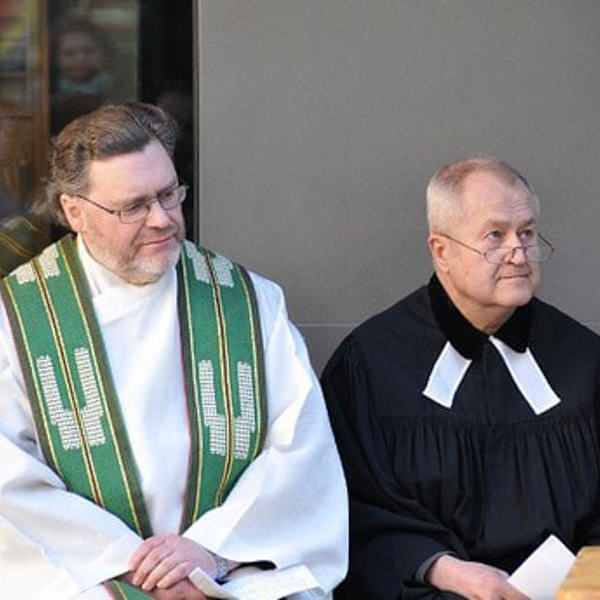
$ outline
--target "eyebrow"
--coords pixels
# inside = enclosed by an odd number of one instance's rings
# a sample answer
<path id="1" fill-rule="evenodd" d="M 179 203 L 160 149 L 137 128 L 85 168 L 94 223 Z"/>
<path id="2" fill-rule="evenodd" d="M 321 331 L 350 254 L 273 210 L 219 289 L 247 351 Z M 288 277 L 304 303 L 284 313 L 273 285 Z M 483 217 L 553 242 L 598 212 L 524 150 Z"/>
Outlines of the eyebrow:
<path id="1" fill-rule="evenodd" d="M 505 227 L 513 225 L 510 221 L 500 219 L 489 219 L 485 221 L 482 227 L 482 231 L 492 226 L 496 226 Z M 537 224 L 537 219 L 533 217 L 523 222 L 518 224 L 519 229 L 533 224 Z"/>

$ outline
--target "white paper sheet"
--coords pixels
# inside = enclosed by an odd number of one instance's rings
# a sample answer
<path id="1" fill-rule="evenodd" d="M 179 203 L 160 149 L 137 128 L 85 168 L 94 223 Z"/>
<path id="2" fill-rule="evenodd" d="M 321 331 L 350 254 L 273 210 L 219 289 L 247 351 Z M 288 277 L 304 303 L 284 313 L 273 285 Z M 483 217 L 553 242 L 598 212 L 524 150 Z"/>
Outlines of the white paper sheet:
<path id="1" fill-rule="evenodd" d="M 555 535 L 550 535 L 514 572 L 508 580 L 509 583 L 534 600 L 554 600 L 561 585 L 575 560 L 575 556 Z"/>
<path id="2" fill-rule="evenodd" d="M 304 566 L 297 566 L 284 569 L 267 570 L 263 571 L 255 569 L 241 568 L 233 572 L 231 579 L 221 585 L 216 582 L 200 568 L 195 568 L 188 577 L 197 588 L 209 597 L 228 600 L 276 600 L 291 593 L 318 587 L 318 583 L 308 569 Z M 322 594 L 317 594 L 317 597 L 322 597 Z"/>

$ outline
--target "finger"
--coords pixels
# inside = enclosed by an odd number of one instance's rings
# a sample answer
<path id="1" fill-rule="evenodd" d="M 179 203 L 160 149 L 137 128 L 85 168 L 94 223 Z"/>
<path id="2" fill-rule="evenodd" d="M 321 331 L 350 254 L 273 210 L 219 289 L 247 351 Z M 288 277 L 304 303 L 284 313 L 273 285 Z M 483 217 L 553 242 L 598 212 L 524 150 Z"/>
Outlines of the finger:
<path id="1" fill-rule="evenodd" d="M 162 540 L 156 537 L 151 537 L 146 540 L 135 550 L 130 559 L 129 563 L 129 567 L 131 571 L 135 571 L 139 565 L 146 557 L 151 551 L 162 544 Z"/>
<path id="2" fill-rule="evenodd" d="M 210 599 L 201 592 L 190 582 L 184 580 L 174 585 L 167 589 L 156 589 L 152 591 L 150 595 L 156 600 L 208 600 Z"/>
<path id="3" fill-rule="evenodd" d="M 524 594 L 519 590 L 510 584 L 506 582 L 505 583 L 501 591 L 501 595 L 504 600 L 530 600 L 529 597 Z"/>
<path id="4" fill-rule="evenodd" d="M 507 600 L 530 600 L 530 598 L 526 595 L 519 591 L 514 588 L 513 589 L 510 596 Z"/>
<path id="5" fill-rule="evenodd" d="M 164 546 L 160 546 L 151 550 L 142 561 L 134 572 L 133 580 L 135 585 L 139 586 L 146 581 L 148 577 L 163 561 L 167 561 L 172 553 L 168 547 Z M 168 562 L 166 566 L 170 566 Z"/>
<path id="6" fill-rule="evenodd" d="M 190 562 L 186 562 L 179 564 L 167 573 L 156 583 L 156 587 L 163 589 L 168 588 L 183 580 L 187 580 L 187 578 L 195 566 Z"/>
<path id="7" fill-rule="evenodd" d="M 153 569 L 149 572 L 143 581 L 138 586 L 144 591 L 149 591 L 157 587 L 158 582 L 172 571 L 172 570 L 177 568 L 177 563 L 171 561 L 169 556 L 162 561 Z"/>
<path id="8" fill-rule="evenodd" d="M 199 590 L 189 581 L 183 581 L 178 585 L 182 586 L 185 591 L 185 596 L 183 597 L 187 600 L 208 600 L 210 599 L 206 596 Z"/>

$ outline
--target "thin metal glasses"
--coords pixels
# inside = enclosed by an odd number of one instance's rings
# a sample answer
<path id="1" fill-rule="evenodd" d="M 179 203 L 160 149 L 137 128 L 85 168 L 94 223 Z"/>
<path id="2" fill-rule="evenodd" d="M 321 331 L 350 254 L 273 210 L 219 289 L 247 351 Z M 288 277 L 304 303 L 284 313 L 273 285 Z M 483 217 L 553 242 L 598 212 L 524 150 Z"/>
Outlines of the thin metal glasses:
<path id="1" fill-rule="evenodd" d="M 120 209 L 114 209 L 108 208 L 87 197 L 77 194 L 73 195 L 88 202 L 110 214 L 118 216 L 119 220 L 125 224 L 131 224 L 145 220 L 150 212 L 153 203 L 158 202 L 164 211 L 170 211 L 182 204 L 186 197 L 188 186 L 185 184 L 180 184 L 175 187 L 160 193 L 153 197 L 149 197 L 138 200 L 131 204 Z"/>
<path id="2" fill-rule="evenodd" d="M 525 258 L 528 262 L 539 263 L 546 261 L 555 250 L 551 243 L 542 236 L 541 234 L 537 233 L 535 242 L 531 244 L 518 246 L 500 246 L 491 248 L 483 251 L 473 247 L 444 233 L 440 233 L 440 235 L 482 256 L 488 263 L 497 265 L 502 264 L 513 257 L 516 251 L 522 250 Z"/>

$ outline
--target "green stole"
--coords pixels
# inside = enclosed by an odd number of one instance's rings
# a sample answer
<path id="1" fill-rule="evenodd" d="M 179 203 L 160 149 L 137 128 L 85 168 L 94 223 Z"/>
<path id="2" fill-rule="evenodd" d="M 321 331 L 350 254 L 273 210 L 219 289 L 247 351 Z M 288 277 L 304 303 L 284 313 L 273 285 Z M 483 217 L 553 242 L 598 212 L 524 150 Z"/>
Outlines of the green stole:
<path id="1" fill-rule="evenodd" d="M 144 539 L 153 535 L 105 350 L 86 279 L 71 236 L 66 236 L 1 281 L 0 290 L 13 332 L 42 450 L 50 467 L 62 478 L 68 489 L 88 498 L 116 515 Z M 216 254 L 184 241 L 178 268 L 178 304 L 191 443 L 186 501 L 180 531 L 184 531 L 206 511 L 221 504 L 245 468 L 262 448 L 266 420 L 262 345 L 257 305 L 252 283 L 244 268 Z M 105 584 L 115 598 L 149 598 L 144 593 L 115 579 Z"/>

